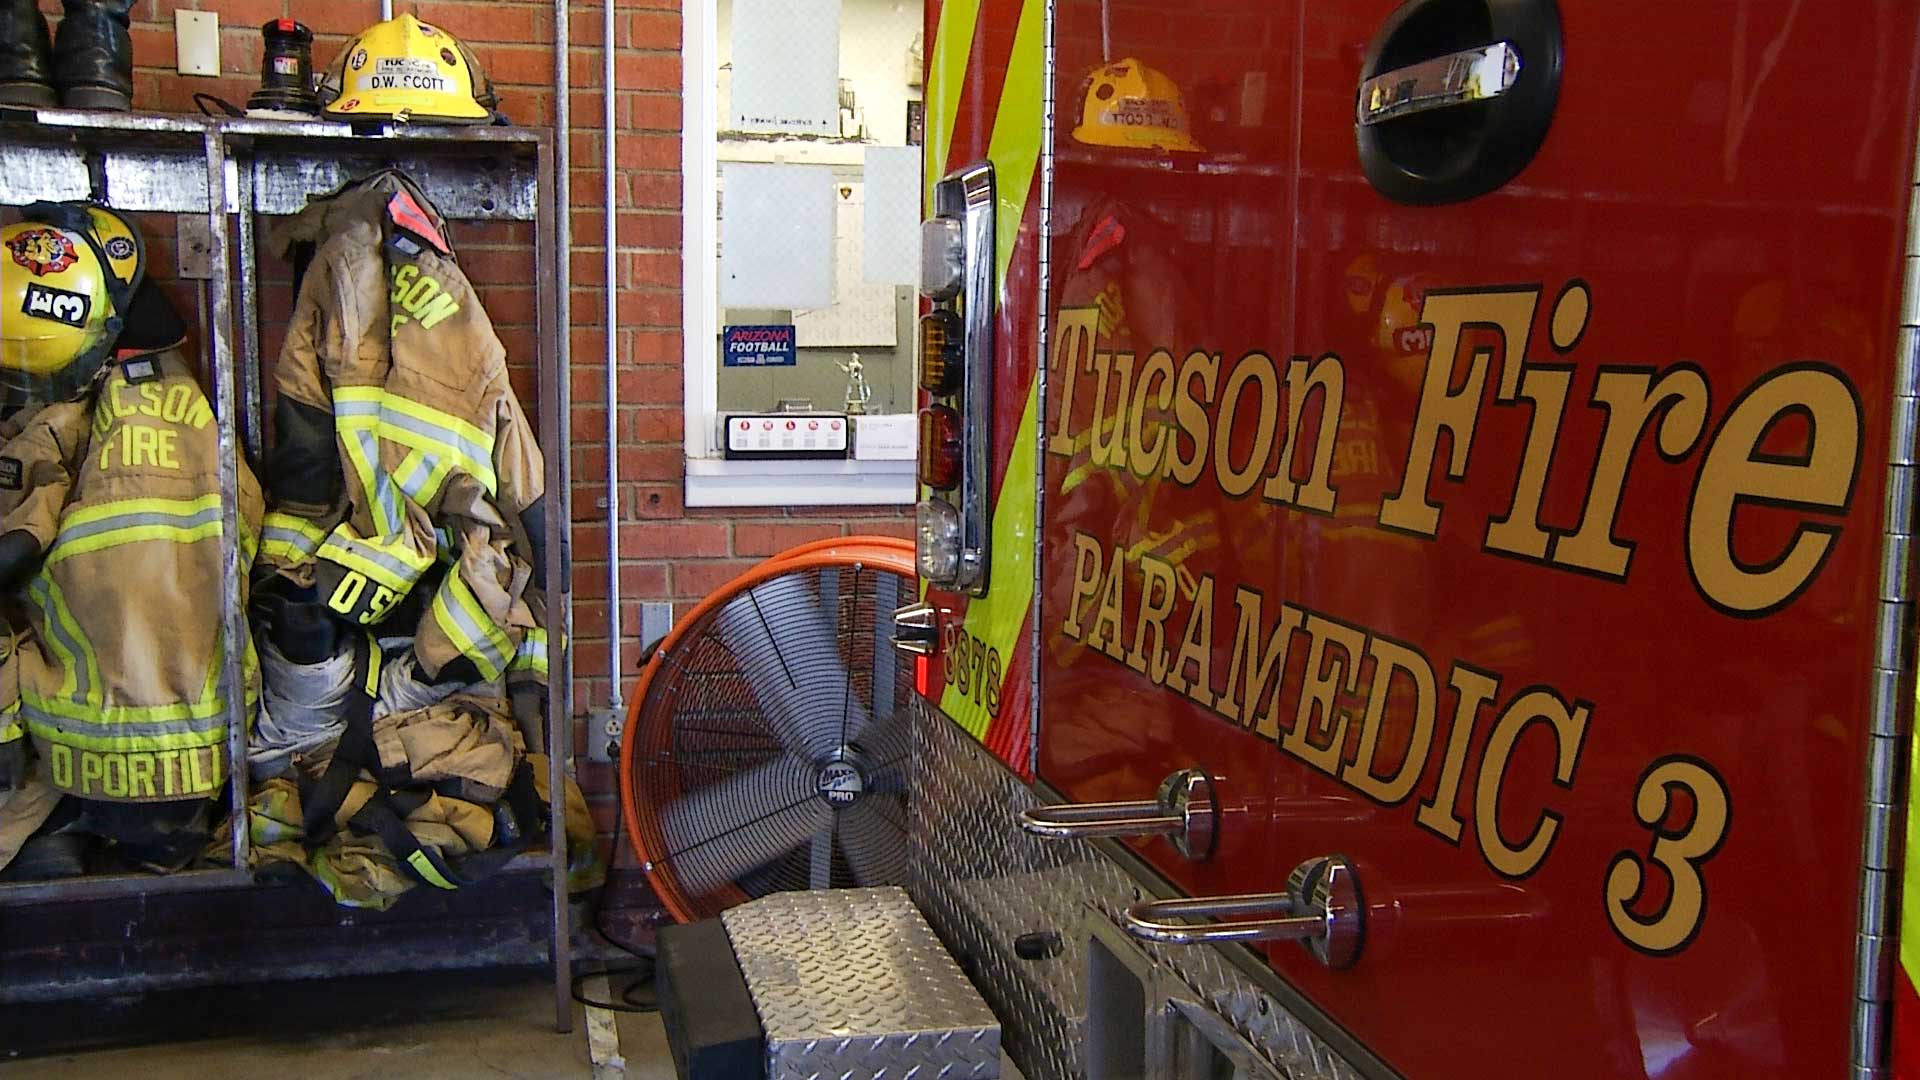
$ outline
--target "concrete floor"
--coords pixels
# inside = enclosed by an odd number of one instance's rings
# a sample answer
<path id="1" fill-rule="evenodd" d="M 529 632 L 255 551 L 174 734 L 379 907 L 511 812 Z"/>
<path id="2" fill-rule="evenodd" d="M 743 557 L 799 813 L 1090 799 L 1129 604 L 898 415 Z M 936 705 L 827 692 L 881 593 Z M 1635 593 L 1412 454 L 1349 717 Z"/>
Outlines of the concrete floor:
<path id="1" fill-rule="evenodd" d="M 572 1035 L 554 1034 L 551 990 L 544 971 L 389 976 L 197 991 L 75 1004 L 0 1006 L 0 1076 L 46 1078 L 130 1077 L 142 1080 L 357 1080 L 361 1078 L 592 1078 L 596 1080 L 674 1080 L 675 1074 L 657 1014 L 617 1014 L 619 1065 L 596 1072 L 589 1057 L 586 1015 L 576 1003 Z"/>
<path id="2" fill-rule="evenodd" d="M 658 1014 L 613 1013 L 617 1044 L 597 1071 L 589 1051 L 589 1017 L 577 1003 L 571 1035 L 554 1034 L 551 982 L 543 969 L 378 976 L 175 992 L 80 1002 L 0 1005 L 0 1077 L 57 1080 L 110 1077 L 138 1080 L 448 1080 L 474 1078 L 630 1080 L 676 1080 Z M 582 989 L 594 998 L 615 998 L 624 987 L 616 976 L 609 991 L 591 979 Z M 1020 1080 L 1011 1062 L 1003 1062 L 1002 1077 Z"/>

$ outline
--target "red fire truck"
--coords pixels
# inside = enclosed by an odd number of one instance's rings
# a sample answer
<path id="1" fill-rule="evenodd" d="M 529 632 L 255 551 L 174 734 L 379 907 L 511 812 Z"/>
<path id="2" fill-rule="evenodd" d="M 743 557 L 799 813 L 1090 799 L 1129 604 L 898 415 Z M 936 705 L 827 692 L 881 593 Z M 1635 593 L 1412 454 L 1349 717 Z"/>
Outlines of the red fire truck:
<path id="1" fill-rule="evenodd" d="M 929 6 L 920 568 L 925 604 L 899 613 L 899 639 L 918 651 L 926 740 L 920 811 L 940 818 L 919 899 L 1008 1025 L 1007 1043 L 1028 1076 L 1789 1077 L 1897 1075 L 1895 1020 L 1914 990 L 1897 941 L 1912 682 L 1910 545 L 1920 370 L 1920 261 L 1914 173 L 1920 6 L 1795 0 L 1189 0 L 949 0 Z"/>

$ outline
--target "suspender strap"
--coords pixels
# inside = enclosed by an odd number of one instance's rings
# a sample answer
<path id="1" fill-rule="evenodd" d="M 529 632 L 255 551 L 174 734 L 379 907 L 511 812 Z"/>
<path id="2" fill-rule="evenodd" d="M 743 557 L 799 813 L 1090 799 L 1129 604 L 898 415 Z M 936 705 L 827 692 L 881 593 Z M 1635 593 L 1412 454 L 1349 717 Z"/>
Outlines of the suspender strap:
<path id="1" fill-rule="evenodd" d="M 381 654 L 370 635 L 356 636 L 353 645 L 353 676 L 346 699 L 345 726 L 324 775 L 303 794 L 303 826 L 307 847 L 322 845 L 336 830 L 334 818 L 363 769 L 370 772 L 382 788 L 403 785 L 410 777 L 405 763 L 392 770 L 384 770 L 373 734 L 372 711 L 379 685 Z"/>

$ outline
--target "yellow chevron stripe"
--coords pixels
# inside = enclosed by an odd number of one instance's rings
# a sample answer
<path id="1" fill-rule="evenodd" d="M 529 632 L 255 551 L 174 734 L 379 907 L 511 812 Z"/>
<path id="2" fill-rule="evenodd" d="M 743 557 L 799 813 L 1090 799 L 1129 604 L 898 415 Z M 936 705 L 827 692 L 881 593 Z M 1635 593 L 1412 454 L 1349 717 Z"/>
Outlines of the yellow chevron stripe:
<path id="1" fill-rule="evenodd" d="M 942 4 L 926 80 L 925 96 L 927 103 L 925 146 L 924 206 L 931 210 L 933 187 L 944 174 L 971 49 L 975 36 L 981 0 L 949 0 Z"/>
<path id="2" fill-rule="evenodd" d="M 1920 933 L 1914 928 L 1920 928 L 1920 783 L 1909 783 L 1907 800 L 1906 835 L 1900 925 L 1903 931 L 1899 938 L 1899 960 L 1910 980 L 1920 987 Z M 1910 776 L 1920 777 L 1920 761 L 1920 739 L 1914 739 L 1910 748 Z M 1920 687 L 1916 687 L 1916 696 L 1920 699 Z"/>
<path id="3" fill-rule="evenodd" d="M 989 157 L 996 169 L 996 282 L 1005 303 L 1006 276 L 1040 156 L 1043 120 L 1045 4 L 1039 0 L 1026 0 L 1022 7 L 989 147 Z"/>
<path id="4" fill-rule="evenodd" d="M 1030 611 L 1033 598 L 1038 420 L 1037 376 L 1028 382 L 1025 402 L 1002 486 L 994 505 L 989 594 L 970 601 L 963 624 L 969 633 L 999 652 L 1005 670 L 1015 650 L 1023 646 L 1019 631 Z M 1001 306 L 1007 305 L 1006 279 L 1040 155 L 1043 119 L 1045 0 L 1026 0 L 1022 7 L 988 152 L 996 172 L 996 279 Z M 984 738 L 991 719 L 983 703 L 949 685 L 941 700 L 943 712 L 976 738 Z"/>

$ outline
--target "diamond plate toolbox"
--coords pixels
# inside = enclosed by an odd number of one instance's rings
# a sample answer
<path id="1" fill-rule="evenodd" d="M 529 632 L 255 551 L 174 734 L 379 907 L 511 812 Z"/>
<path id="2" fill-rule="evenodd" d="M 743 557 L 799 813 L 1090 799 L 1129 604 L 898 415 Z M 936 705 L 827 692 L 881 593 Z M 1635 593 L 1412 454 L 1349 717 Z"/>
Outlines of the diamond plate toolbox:
<path id="1" fill-rule="evenodd" d="M 722 917 L 766 1034 L 770 1080 L 857 1080 L 986 1080 L 1000 1076 L 1001 1032 L 998 1020 L 940 943 L 903 889 L 892 887 L 775 894 L 729 910 Z"/>

